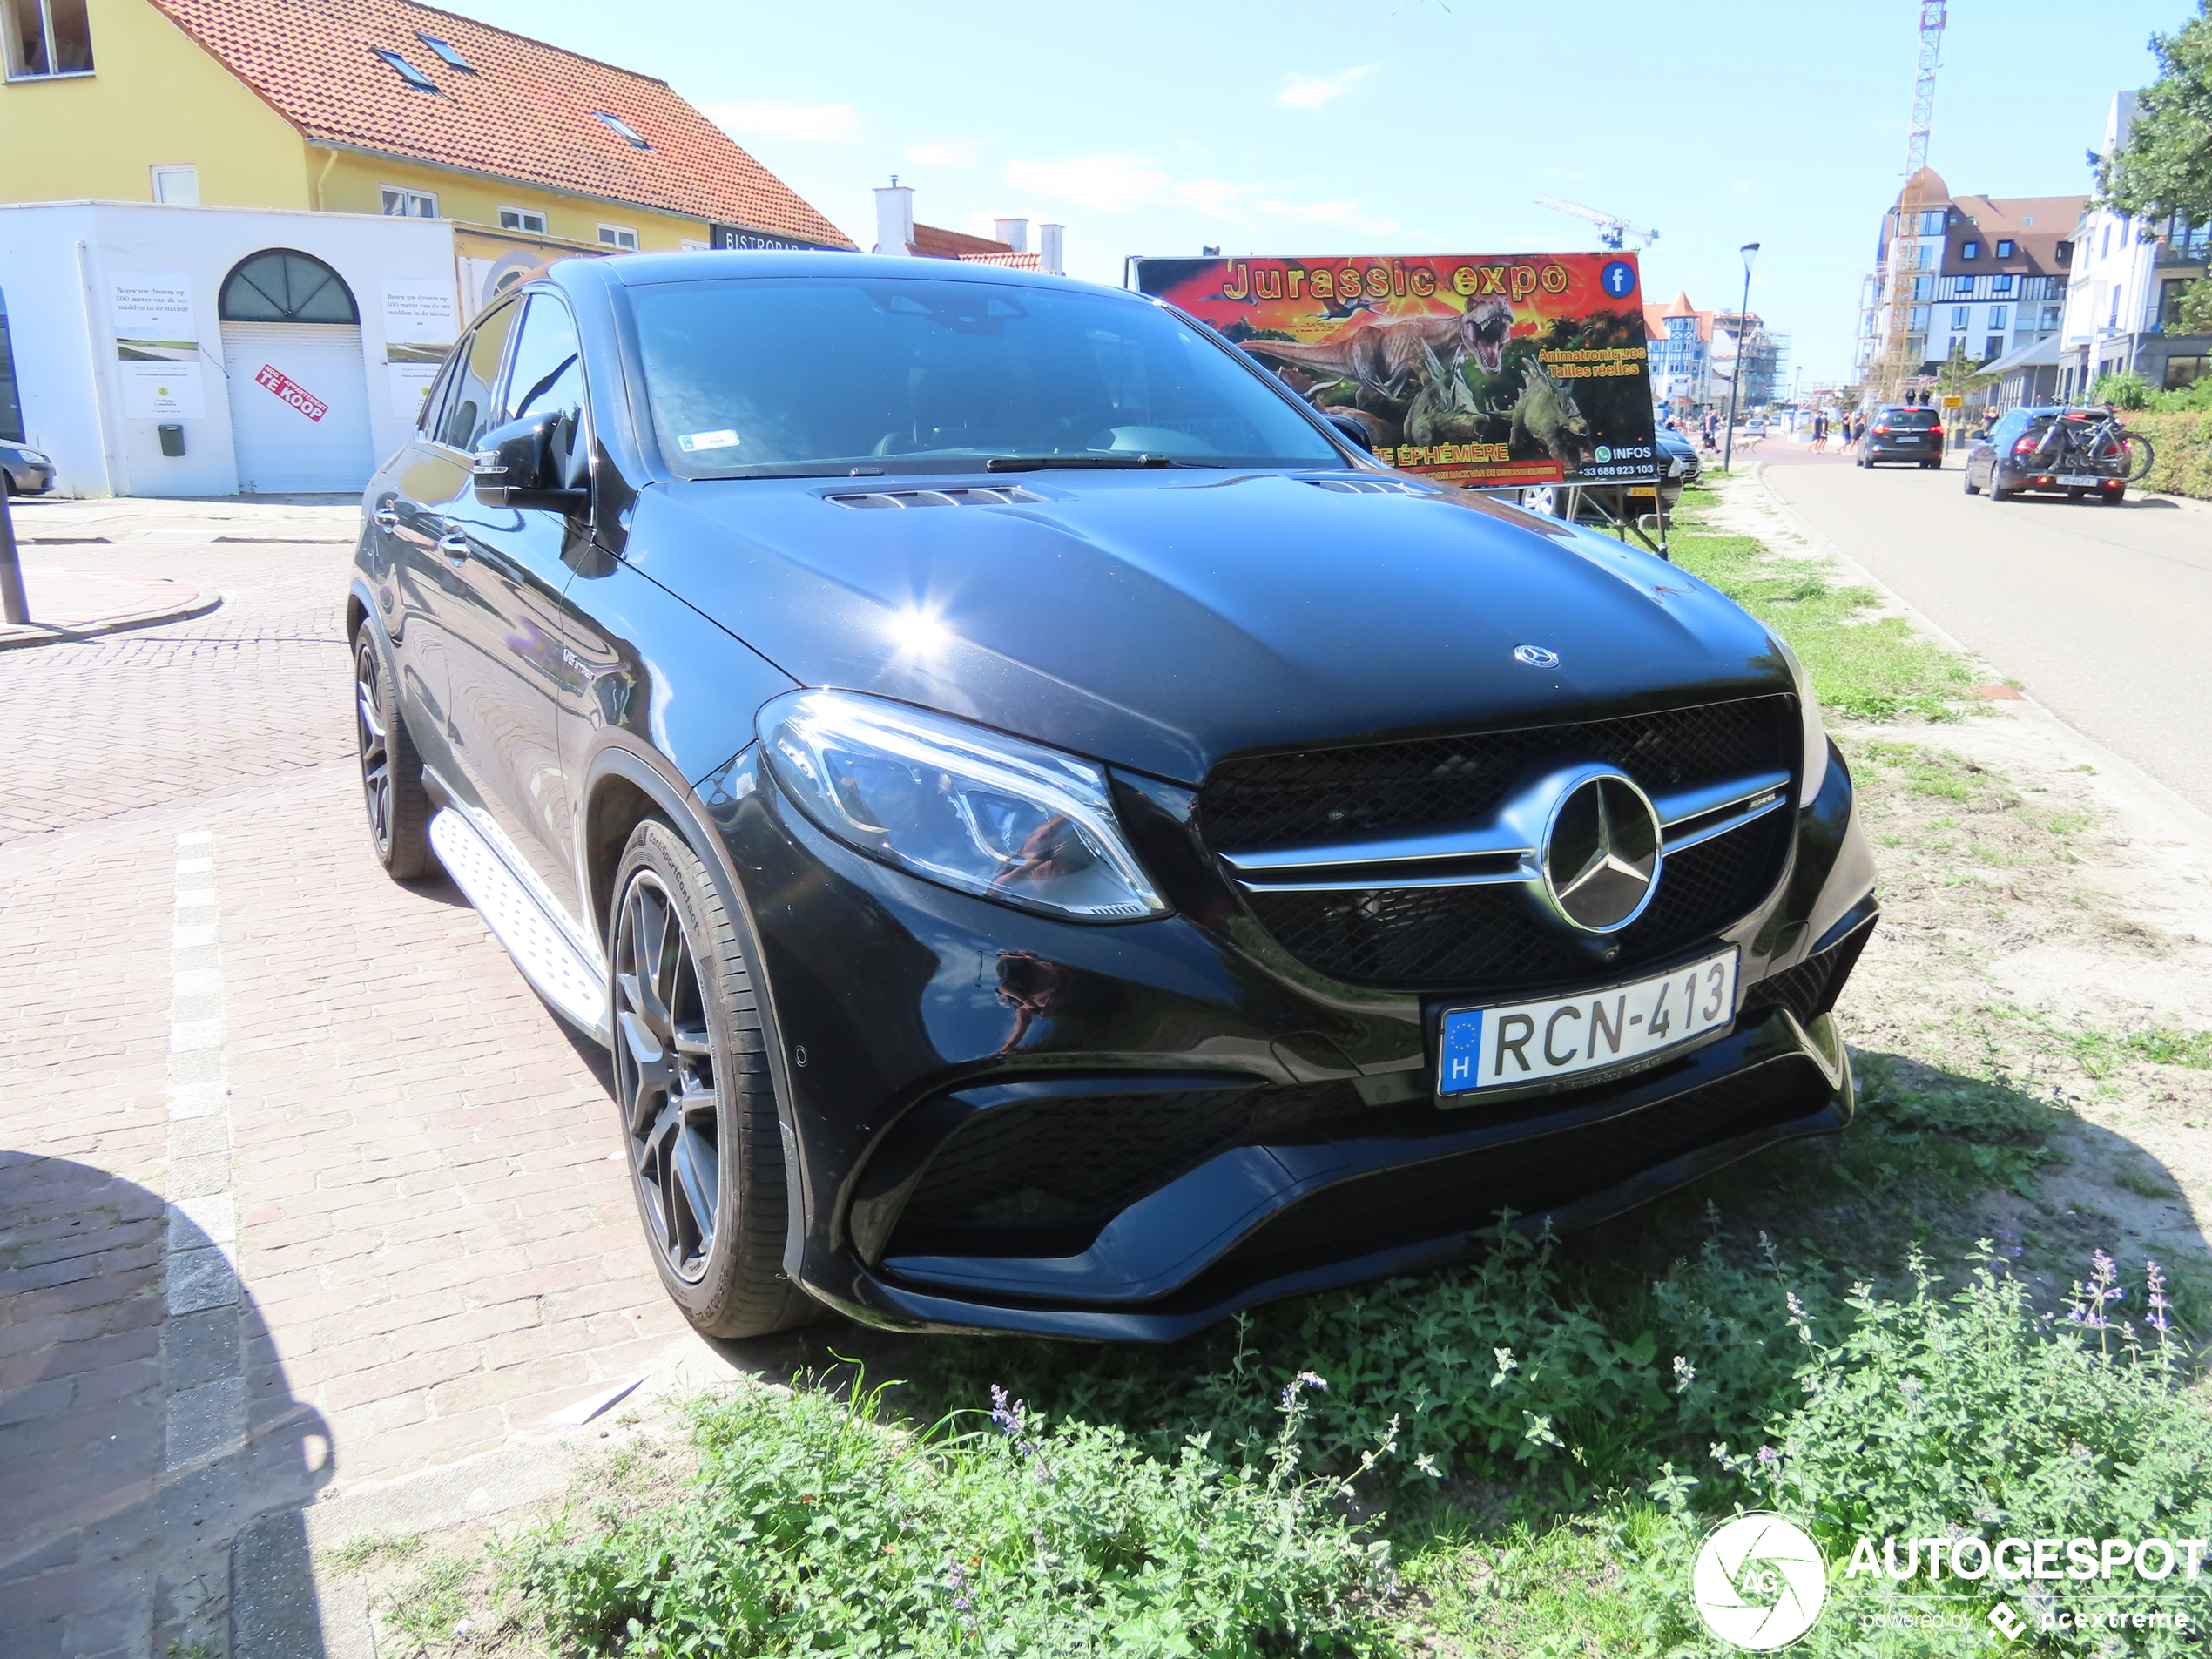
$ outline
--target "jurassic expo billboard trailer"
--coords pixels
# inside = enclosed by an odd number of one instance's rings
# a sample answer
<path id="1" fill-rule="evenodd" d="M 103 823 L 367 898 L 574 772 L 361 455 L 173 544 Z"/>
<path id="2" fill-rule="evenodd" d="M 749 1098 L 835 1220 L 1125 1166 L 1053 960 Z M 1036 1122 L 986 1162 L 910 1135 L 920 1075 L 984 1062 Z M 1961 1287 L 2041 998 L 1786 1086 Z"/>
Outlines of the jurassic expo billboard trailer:
<path id="1" fill-rule="evenodd" d="M 1135 286 L 1204 320 L 1252 354 L 1318 408 L 1352 415 L 1366 428 L 1377 456 L 1404 469 L 1473 488 L 1646 482 L 1658 476 L 1640 273 L 1632 253 L 1393 257 L 1137 259 Z"/>

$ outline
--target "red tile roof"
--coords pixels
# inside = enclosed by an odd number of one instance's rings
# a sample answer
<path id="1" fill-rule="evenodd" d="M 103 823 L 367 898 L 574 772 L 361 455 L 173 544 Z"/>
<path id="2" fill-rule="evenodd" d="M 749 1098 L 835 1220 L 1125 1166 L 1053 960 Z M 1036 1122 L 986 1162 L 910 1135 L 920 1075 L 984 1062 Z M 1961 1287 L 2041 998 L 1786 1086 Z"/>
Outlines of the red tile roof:
<path id="1" fill-rule="evenodd" d="M 1035 250 L 989 253 L 974 253 L 959 256 L 961 262 L 975 263 L 1006 268 L 1035 271 L 1041 270 L 1041 253 Z"/>
<path id="2" fill-rule="evenodd" d="M 663 82 L 409 0 L 153 0 L 150 2 L 314 143 L 351 147 L 843 248 L 853 246 L 838 229 Z M 395 51 L 438 85 L 437 95 L 411 88 L 371 50 Z M 415 35 L 418 30 L 449 43 L 476 72 L 448 67 Z M 647 139 L 650 150 L 637 150 L 594 117 L 597 111 L 616 116 Z"/>
<path id="3" fill-rule="evenodd" d="M 1014 253 L 1009 244 L 987 238 L 917 223 L 914 226 L 914 241 L 910 245 L 917 256 L 964 260 L 980 255 L 1003 255 Z"/>

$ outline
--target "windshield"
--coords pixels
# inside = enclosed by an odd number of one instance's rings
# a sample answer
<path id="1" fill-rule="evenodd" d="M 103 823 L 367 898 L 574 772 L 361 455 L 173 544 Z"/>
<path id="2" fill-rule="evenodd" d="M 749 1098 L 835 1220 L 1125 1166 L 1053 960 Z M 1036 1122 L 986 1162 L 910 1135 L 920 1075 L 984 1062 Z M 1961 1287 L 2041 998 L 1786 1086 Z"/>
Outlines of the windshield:
<path id="1" fill-rule="evenodd" d="M 648 399 L 663 454 L 680 476 L 845 475 L 854 471 L 974 470 L 982 457 L 1053 457 L 1083 464 L 1136 464 L 1140 455 L 1190 466 L 1342 465 L 1342 455 L 1261 377 L 1176 314 L 1144 301 L 1084 292 L 961 280 L 816 277 L 649 285 L 632 291 Z"/>

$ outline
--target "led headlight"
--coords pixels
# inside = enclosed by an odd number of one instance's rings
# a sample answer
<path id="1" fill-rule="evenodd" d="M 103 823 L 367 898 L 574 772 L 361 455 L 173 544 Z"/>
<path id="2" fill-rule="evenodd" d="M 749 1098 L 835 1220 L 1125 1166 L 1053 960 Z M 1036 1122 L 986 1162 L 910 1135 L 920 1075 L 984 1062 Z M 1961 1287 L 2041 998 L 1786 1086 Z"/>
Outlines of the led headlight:
<path id="1" fill-rule="evenodd" d="M 1777 635 L 1770 635 L 1792 672 L 1801 717 L 1803 748 L 1799 806 L 1811 806 L 1824 783 L 1829 759 L 1829 744 L 1823 723 L 1820 706 L 1809 676 L 1791 648 Z"/>
<path id="2" fill-rule="evenodd" d="M 1084 921 L 1122 921 L 1163 914 L 1168 910 L 1119 830 L 1103 769 L 1069 755 L 909 705 L 850 693 L 808 690 L 767 703 L 758 718 L 764 752 L 775 779 L 822 829 L 866 854 L 945 885 L 1009 904 Z"/>

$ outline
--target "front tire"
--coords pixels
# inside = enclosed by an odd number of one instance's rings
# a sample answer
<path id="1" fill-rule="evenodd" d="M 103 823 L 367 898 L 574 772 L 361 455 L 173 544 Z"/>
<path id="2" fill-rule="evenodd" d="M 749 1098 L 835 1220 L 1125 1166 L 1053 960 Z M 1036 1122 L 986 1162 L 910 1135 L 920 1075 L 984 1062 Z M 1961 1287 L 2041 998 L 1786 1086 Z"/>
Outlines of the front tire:
<path id="1" fill-rule="evenodd" d="M 427 833 L 431 804 L 421 783 L 421 762 L 401 711 L 396 678 L 373 624 L 364 620 L 355 635 L 356 731 L 364 804 L 373 848 L 381 864 L 395 880 L 411 880 L 427 873 L 435 862 Z"/>
<path id="2" fill-rule="evenodd" d="M 1962 472 L 1963 485 L 1966 495 L 1974 496 L 1981 493 L 1980 487 L 1974 483 L 1972 477 L 1971 466 Z"/>
<path id="3" fill-rule="evenodd" d="M 614 1074 L 632 1184 L 649 1246 L 664 1287 L 693 1326 L 711 1338 L 757 1337 L 807 1323 L 821 1311 L 781 1270 L 787 1212 L 780 1138 L 760 1009 L 738 931 L 699 859 L 665 821 L 649 818 L 633 830 L 617 870 L 610 931 Z"/>

